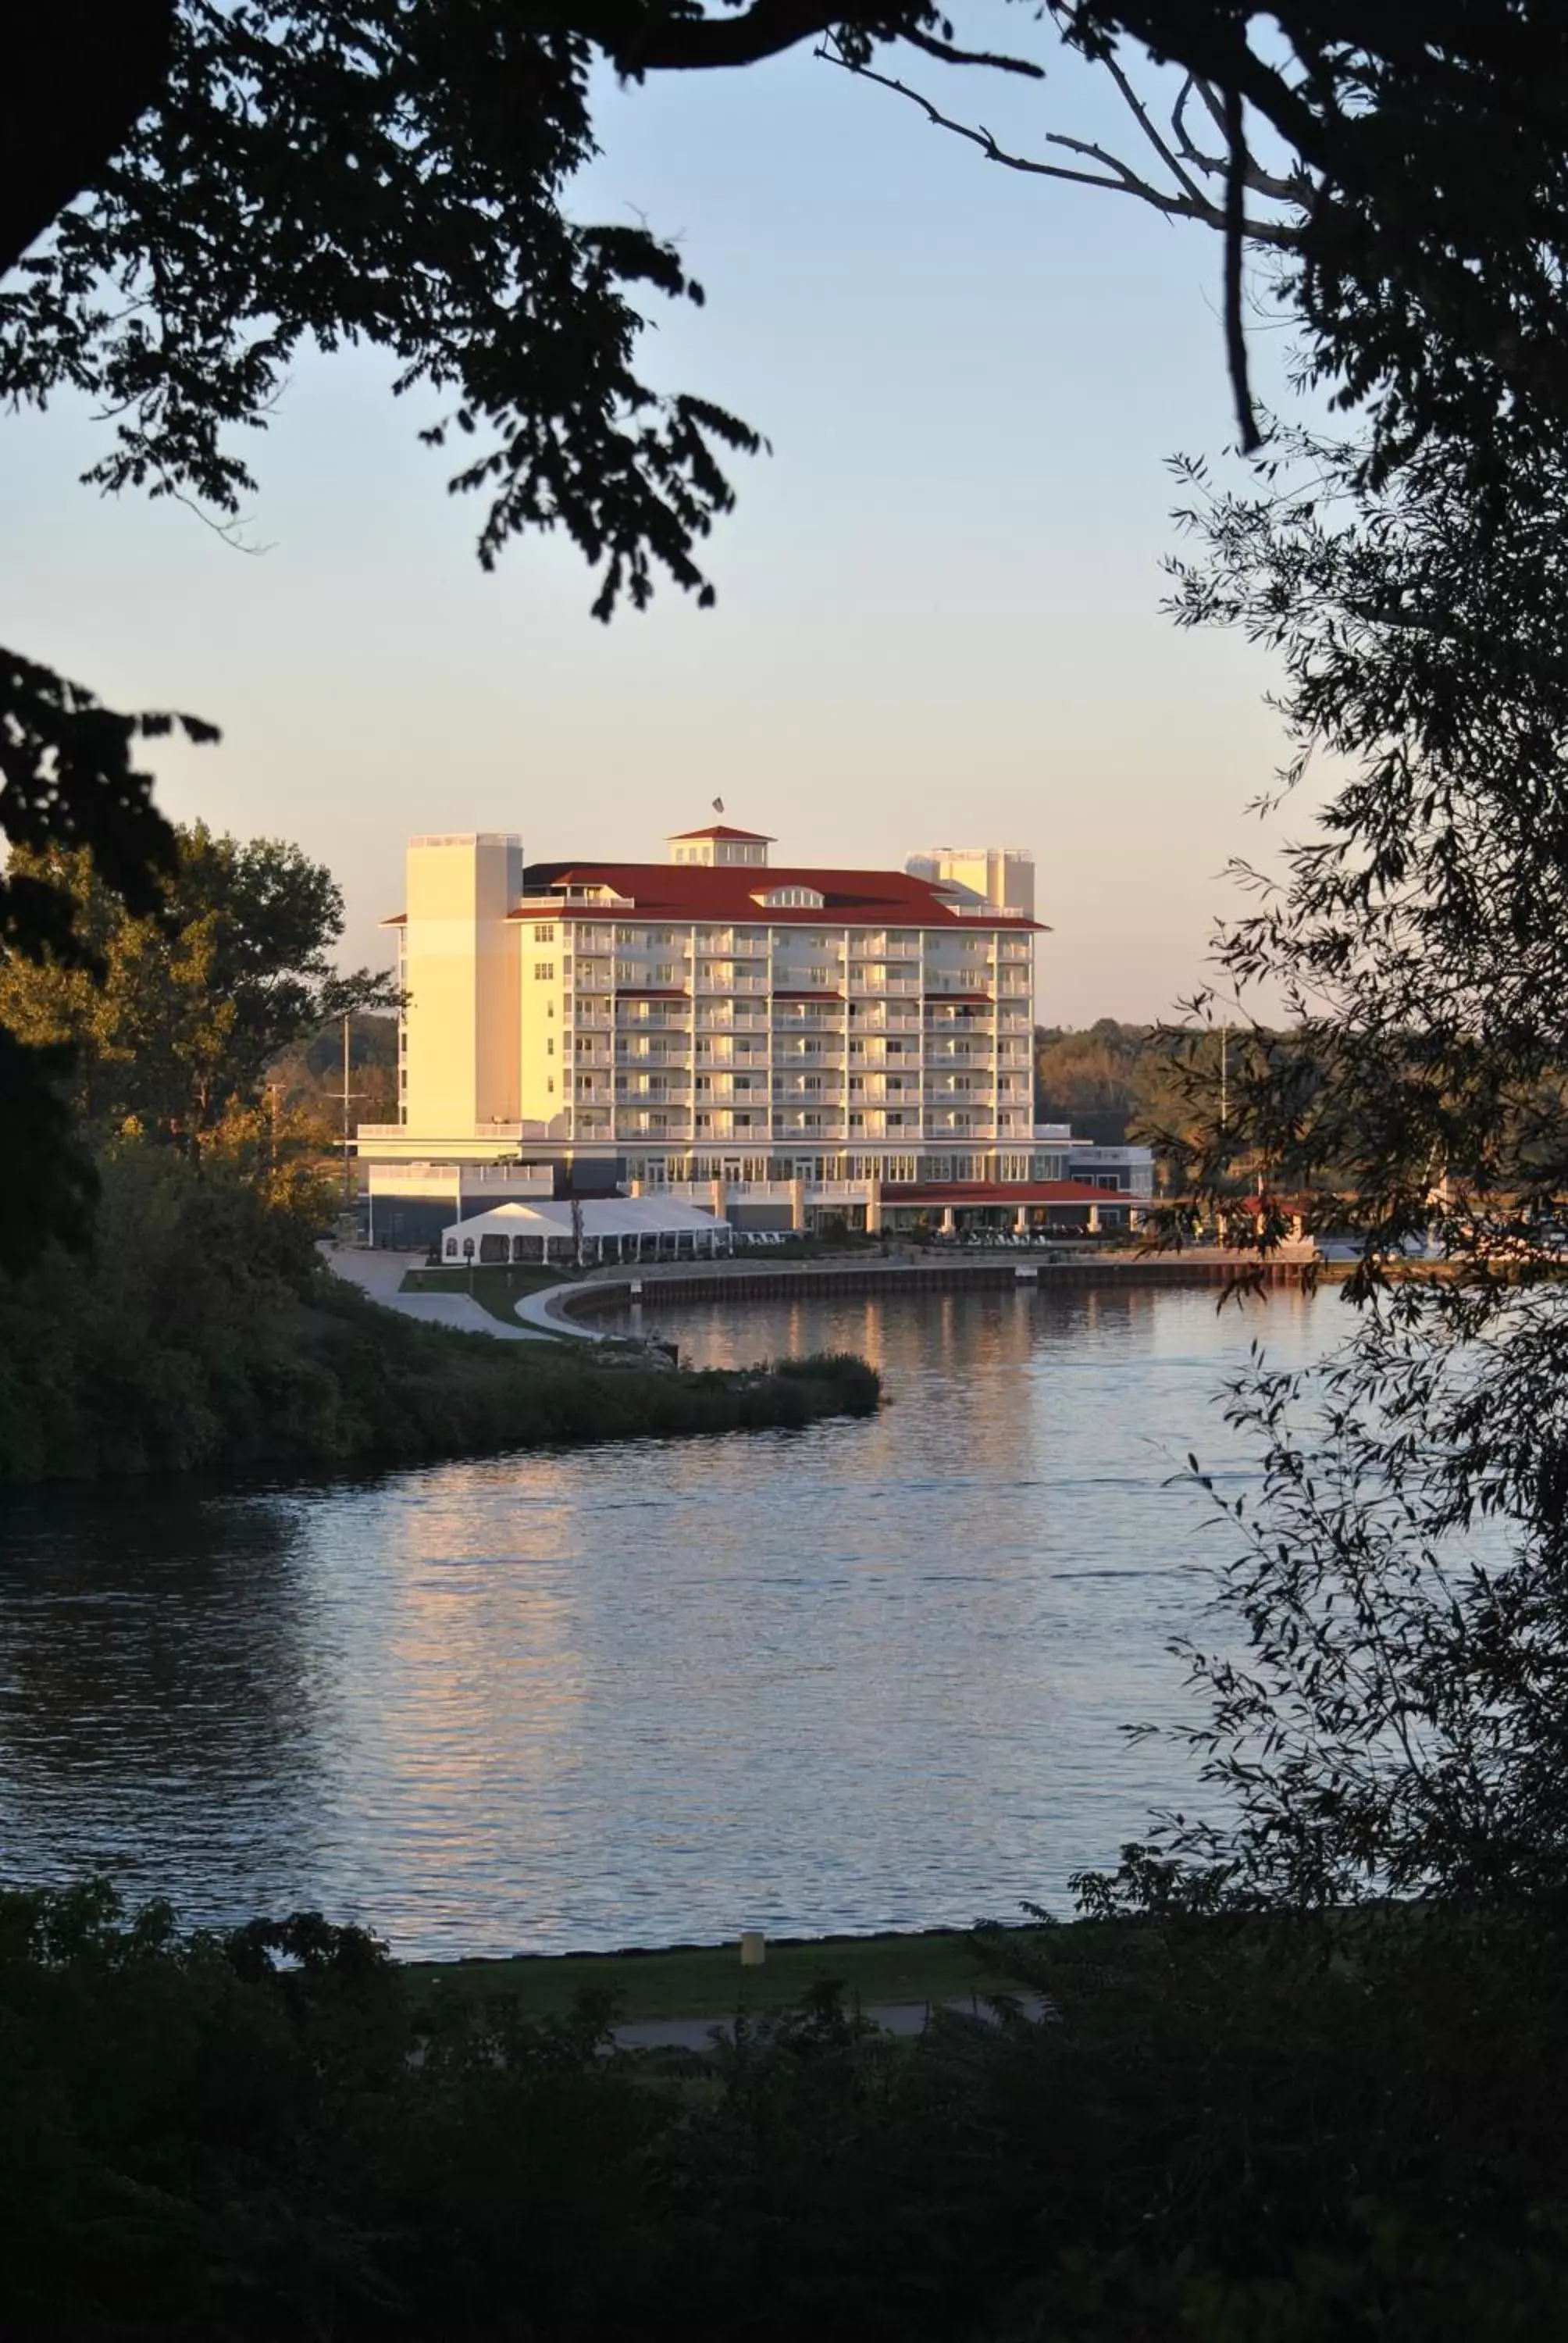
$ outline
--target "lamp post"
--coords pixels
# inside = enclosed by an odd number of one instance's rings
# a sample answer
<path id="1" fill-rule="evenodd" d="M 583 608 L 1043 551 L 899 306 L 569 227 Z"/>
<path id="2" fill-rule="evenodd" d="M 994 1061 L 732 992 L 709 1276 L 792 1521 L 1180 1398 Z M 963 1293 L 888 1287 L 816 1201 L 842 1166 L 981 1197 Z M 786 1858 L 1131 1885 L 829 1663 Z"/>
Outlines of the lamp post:
<path id="1" fill-rule="evenodd" d="M 353 1210 L 353 1176 L 351 1158 L 352 1129 L 350 1116 L 350 1104 L 366 1094 L 353 1092 L 350 1089 L 351 1012 L 345 1011 L 342 1017 L 342 1091 L 336 1095 L 341 1099 L 343 1119 L 342 1127 L 344 1212 L 347 1215 Z"/>

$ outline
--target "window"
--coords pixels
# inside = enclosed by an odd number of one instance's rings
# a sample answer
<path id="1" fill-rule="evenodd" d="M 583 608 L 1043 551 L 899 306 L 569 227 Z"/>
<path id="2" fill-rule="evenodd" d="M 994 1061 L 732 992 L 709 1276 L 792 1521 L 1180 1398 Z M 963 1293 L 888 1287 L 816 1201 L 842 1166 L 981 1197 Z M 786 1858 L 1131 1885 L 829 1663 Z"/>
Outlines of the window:
<path id="1" fill-rule="evenodd" d="M 820 891 L 808 887 L 786 885 L 760 891 L 753 895 L 752 900 L 764 908 L 823 908 L 826 900 Z"/>
<path id="2" fill-rule="evenodd" d="M 534 977 L 536 981 L 553 981 L 555 975 L 555 967 L 552 961 L 541 961 L 534 964 Z"/>
<path id="3" fill-rule="evenodd" d="M 554 943 L 556 940 L 556 932 L 553 923 L 545 922 L 534 924 L 534 941 L 538 944 Z"/>
<path id="4" fill-rule="evenodd" d="M 547 1037 L 547 1056 L 554 1057 L 556 1047 L 554 1036 Z"/>

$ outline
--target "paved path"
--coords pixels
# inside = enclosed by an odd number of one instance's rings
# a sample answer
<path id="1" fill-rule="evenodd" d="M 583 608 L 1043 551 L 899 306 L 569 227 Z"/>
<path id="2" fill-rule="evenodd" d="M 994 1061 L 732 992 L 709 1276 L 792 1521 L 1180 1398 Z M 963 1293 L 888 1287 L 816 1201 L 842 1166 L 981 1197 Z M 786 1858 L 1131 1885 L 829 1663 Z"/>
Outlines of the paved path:
<path id="1" fill-rule="evenodd" d="M 716 2037 L 731 2037 L 734 2019 L 693 2017 L 648 2020 L 621 2024 L 614 2028 L 613 2038 L 617 2046 L 627 2049 L 668 2047 L 705 2052 L 714 2047 Z M 933 2006 L 925 2001 L 866 2005 L 860 2014 L 879 2028 L 893 2036 L 907 2038 L 920 2036 L 930 2025 Z M 969 1996 L 943 2002 L 940 2006 L 994 2025 L 996 2016 L 984 2001 Z M 1026 1993 L 1017 1996 L 1021 2011 L 1032 2019 L 1050 2014 L 1042 1996 Z"/>
<path id="2" fill-rule="evenodd" d="M 411 1318 L 467 1332 L 480 1333 L 500 1340 L 542 1340 L 548 1337 L 537 1325 L 507 1326 L 469 1295 L 459 1293 L 405 1293 L 399 1290 L 406 1272 L 425 1263 L 425 1254 L 335 1246 L 325 1242 L 318 1249 L 332 1272 L 357 1286 L 377 1303 Z"/>

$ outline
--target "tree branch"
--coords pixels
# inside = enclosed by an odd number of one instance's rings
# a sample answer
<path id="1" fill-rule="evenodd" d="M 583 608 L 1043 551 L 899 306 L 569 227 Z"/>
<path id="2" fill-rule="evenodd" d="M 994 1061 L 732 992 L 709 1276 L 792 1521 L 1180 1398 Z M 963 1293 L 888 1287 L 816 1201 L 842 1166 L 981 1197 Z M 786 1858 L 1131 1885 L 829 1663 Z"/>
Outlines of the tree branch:
<path id="1" fill-rule="evenodd" d="M 900 80 L 849 60 L 838 48 L 824 42 L 814 53 L 819 58 L 887 90 L 919 107 L 930 124 L 976 146 L 987 160 L 1019 173 L 1131 196 L 1166 216 L 1191 220 L 1221 233 L 1227 221 L 1223 204 L 1182 173 L 1176 172 L 1181 193 L 1169 194 L 1141 176 L 1121 158 L 1098 145 L 1059 133 L 1042 133 L 1043 143 L 1101 166 L 1095 172 L 1028 156 L 1002 147 L 985 126 L 967 124 L 945 115 L 928 96 Z M 1247 218 L 1242 223 L 1246 242 L 1286 249 L 1299 243 L 1300 228 L 1295 223 Z M 1165 144 L 1150 130 L 1151 144 L 1165 156 Z M 1141 105 L 1134 105 L 1134 112 L 1148 126 Z M 1226 167 L 1218 157 L 1213 166 L 1216 175 Z"/>
<path id="2" fill-rule="evenodd" d="M 158 97 L 169 68 L 176 0 L 51 0 L 9 9 L 0 36 L 0 277 L 10 271 L 63 210 L 95 181 L 138 118 Z"/>
<path id="3" fill-rule="evenodd" d="M 636 76 L 653 71 L 740 67 L 775 55 L 806 40 L 820 38 L 844 18 L 843 5 L 827 5 L 827 0 L 755 0 L 739 16 L 671 16 L 620 40 L 606 33 L 596 33 L 621 73 Z M 1010 55 L 964 50 L 922 28 L 913 7 L 908 18 L 866 28 L 867 38 L 904 39 L 944 63 L 992 68 L 1034 79 L 1043 78 L 1043 68 L 1033 62 Z"/>
<path id="4" fill-rule="evenodd" d="M 1240 89 L 1227 89 L 1224 96 L 1229 146 L 1229 161 L 1225 194 L 1225 294 L 1224 311 L 1228 361 L 1243 452 L 1253 454 L 1262 444 L 1251 396 L 1242 309 L 1242 274 L 1246 224 L 1244 211 L 1246 147 L 1243 101 Z"/>

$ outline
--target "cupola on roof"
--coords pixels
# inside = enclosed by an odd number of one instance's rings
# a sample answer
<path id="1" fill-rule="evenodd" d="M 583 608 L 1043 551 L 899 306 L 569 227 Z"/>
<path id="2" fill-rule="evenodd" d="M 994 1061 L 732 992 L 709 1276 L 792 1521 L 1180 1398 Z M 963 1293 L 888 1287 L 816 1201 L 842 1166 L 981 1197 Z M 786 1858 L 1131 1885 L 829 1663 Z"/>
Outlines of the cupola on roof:
<path id="1" fill-rule="evenodd" d="M 687 832 L 672 834 L 668 840 L 672 862 L 702 867 L 766 867 L 769 848 L 775 841 L 767 835 L 717 823 Z"/>

